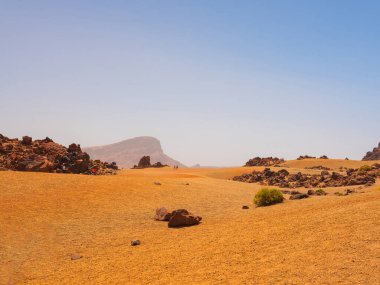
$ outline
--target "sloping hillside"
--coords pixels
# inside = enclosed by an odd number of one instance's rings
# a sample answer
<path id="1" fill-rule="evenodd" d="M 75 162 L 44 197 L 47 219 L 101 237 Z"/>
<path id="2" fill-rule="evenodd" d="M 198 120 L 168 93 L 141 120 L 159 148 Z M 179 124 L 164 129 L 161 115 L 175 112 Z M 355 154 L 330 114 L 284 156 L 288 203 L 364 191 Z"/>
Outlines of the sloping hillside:
<path id="1" fill-rule="evenodd" d="M 115 161 L 120 167 L 129 168 L 137 164 L 142 156 L 149 155 L 152 163 L 159 162 L 172 166 L 177 165 L 180 167 L 186 167 L 178 161 L 171 158 L 164 153 L 159 140 L 153 137 L 144 136 L 125 140 L 120 142 L 108 145 L 82 148 L 83 150 L 89 154 L 92 159 L 99 159 L 103 161 L 111 162 Z"/>

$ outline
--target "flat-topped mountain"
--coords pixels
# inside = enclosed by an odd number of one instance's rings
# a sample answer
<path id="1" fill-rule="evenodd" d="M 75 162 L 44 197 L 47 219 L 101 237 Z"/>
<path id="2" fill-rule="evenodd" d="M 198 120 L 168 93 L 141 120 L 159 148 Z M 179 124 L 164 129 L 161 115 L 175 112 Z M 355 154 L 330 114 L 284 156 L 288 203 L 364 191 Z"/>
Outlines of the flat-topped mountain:
<path id="1" fill-rule="evenodd" d="M 376 146 L 372 151 L 367 152 L 367 153 L 362 160 L 364 161 L 375 160 L 380 160 L 380 142 L 377 148 Z"/>
<path id="2" fill-rule="evenodd" d="M 186 167 L 186 166 L 170 157 L 164 153 L 159 140 L 153 137 L 145 136 L 124 140 L 117 143 L 101 146 L 87 147 L 82 149 L 85 151 L 94 159 L 98 159 L 104 161 L 111 162 L 115 161 L 119 167 L 130 168 L 138 164 L 139 160 L 144 156 L 150 156 L 152 163 L 160 162 L 172 166 L 177 165 L 180 167 Z"/>

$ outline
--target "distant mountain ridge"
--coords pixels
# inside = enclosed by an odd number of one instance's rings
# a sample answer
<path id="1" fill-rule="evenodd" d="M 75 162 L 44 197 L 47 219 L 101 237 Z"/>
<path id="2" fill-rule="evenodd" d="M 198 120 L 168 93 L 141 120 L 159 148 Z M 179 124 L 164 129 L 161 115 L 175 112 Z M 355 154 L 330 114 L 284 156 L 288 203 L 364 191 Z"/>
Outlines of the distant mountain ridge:
<path id="1" fill-rule="evenodd" d="M 177 165 L 180 167 L 187 167 L 180 162 L 168 156 L 164 153 L 159 140 L 153 137 L 145 136 L 137 137 L 112 144 L 100 146 L 87 147 L 81 148 L 89 154 L 92 159 L 99 159 L 103 161 L 110 162 L 115 161 L 119 167 L 130 168 L 138 164 L 140 158 L 147 155 L 151 157 L 151 163 L 160 162 L 172 166 Z"/>

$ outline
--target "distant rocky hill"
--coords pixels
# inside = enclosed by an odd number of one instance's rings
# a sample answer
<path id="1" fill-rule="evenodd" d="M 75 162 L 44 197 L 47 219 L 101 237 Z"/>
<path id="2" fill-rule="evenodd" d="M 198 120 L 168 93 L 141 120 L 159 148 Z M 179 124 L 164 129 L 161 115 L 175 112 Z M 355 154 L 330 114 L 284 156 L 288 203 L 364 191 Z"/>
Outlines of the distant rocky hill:
<path id="1" fill-rule="evenodd" d="M 120 142 L 108 145 L 82 148 L 94 159 L 99 159 L 103 161 L 111 162 L 115 161 L 119 167 L 130 168 L 138 164 L 140 159 L 144 156 L 150 156 L 152 163 L 161 162 L 162 164 L 166 164 L 170 166 L 178 165 L 180 167 L 186 167 L 186 166 L 166 155 L 163 151 L 159 140 L 153 137 L 144 136 L 125 140 Z"/>
<path id="2" fill-rule="evenodd" d="M 362 160 L 364 161 L 375 160 L 380 160 L 380 142 L 377 148 L 376 146 L 372 151 L 367 152 L 367 153 Z"/>

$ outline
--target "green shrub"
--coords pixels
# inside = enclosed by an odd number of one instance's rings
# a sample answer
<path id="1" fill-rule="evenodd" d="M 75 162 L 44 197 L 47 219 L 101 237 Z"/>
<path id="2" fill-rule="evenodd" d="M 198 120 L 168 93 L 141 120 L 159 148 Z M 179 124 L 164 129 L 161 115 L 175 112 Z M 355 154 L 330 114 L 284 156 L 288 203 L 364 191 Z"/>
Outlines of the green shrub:
<path id="1" fill-rule="evenodd" d="M 280 190 L 273 188 L 263 188 L 255 195 L 254 199 L 254 203 L 258 206 L 257 207 L 273 205 L 274 204 L 283 202 L 284 198 L 283 195 Z"/>
<path id="2" fill-rule="evenodd" d="M 367 165 L 364 165 L 359 168 L 359 172 L 366 172 L 372 170 L 372 168 L 371 167 Z"/>

